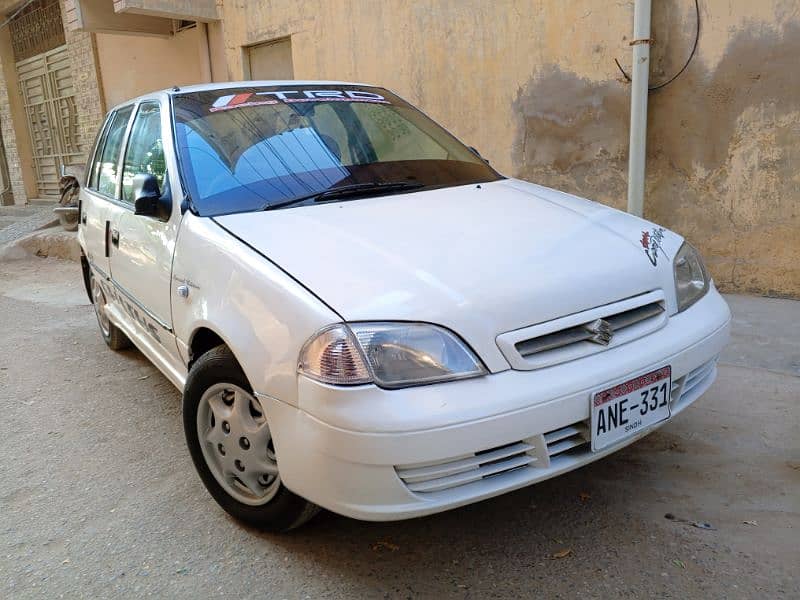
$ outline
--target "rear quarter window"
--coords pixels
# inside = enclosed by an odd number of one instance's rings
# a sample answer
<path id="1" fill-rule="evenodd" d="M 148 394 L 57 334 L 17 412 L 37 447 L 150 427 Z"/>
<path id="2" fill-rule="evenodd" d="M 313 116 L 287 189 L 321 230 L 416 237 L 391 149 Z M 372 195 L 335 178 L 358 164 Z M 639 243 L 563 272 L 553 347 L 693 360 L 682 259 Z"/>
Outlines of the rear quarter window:
<path id="1" fill-rule="evenodd" d="M 100 156 L 106 138 L 109 125 L 113 118 L 114 114 L 110 113 L 106 118 L 96 136 L 87 166 L 86 181 L 86 187 L 90 189 L 96 189 L 97 175 L 99 166 Z"/>

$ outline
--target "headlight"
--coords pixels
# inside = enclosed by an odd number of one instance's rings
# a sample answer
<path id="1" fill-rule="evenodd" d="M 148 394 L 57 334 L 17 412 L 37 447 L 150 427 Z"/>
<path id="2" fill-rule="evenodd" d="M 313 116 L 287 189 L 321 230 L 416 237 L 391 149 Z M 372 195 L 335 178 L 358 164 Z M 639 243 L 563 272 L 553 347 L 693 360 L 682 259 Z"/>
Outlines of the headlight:
<path id="1" fill-rule="evenodd" d="M 701 257 L 697 250 L 687 242 L 684 242 L 674 259 L 673 266 L 678 306 L 678 312 L 683 311 L 705 295 L 709 288 L 709 278 Z"/>
<path id="2" fill-rule="evenodd" d="M 448 330 L 434 325 L 424 324 L 379 322 L 369 323 L 338 324 L 325 329 L 309 340 L 300 352 L 299 371 L 321 382 L 342 385 L 352 385 L 372 382 L 384 388 L 397 388 L 480 376 L 486 373 L 482 363 L 460 339 Z"/>

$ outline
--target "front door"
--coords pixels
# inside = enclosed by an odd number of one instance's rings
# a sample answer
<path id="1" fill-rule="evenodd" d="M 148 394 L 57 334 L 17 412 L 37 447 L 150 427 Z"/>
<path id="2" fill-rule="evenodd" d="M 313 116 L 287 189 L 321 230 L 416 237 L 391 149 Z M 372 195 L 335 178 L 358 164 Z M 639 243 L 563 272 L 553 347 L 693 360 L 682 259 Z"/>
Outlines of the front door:
<path id="1" fill-rule="evenodd" d="M 112 225 L 114 240 L 110 259 L 111 279 L 124 297 L 126 310 L 151 338 L 174 354 L 174 338 L 171 333 L 172 325 L 170 300 L 172 259 L 180 211 L 172 211 L 173 215 L 165 221 L 155 217 L 136 215 L 134 211 L 134 197 L 133 182 L 135 175 L 148 174 L 155 176 L 163 193 L 168 194 L 162 131 L 166 128 L 160 104 L 154 100 L 139 103 L 130 132 L 122 164 L 120 202 L 128 209 L 122 210 L 118 222 Z"/>

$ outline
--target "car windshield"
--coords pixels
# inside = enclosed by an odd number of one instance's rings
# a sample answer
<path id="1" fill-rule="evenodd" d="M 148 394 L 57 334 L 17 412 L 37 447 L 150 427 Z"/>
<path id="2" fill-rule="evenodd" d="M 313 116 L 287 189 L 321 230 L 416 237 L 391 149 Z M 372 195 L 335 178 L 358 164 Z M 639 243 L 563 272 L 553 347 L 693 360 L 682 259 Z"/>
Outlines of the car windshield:
<path id="1" fill-rule="evenodd" d="M 178 94 L 173 97 L 176 142 L 183 175 L 195 210 L 201 215 L 210 216 L 288 206 L 297 197 L 313 202 L 313 195 L 334 189 L 352 187 L 369 194 L 371 184 L 382 184 L 374 193 L 390 193 L 407 189 L 427 189 L 491 181 L 501 178 L 481 158 L 426 116 L 387 90 L 370 87 L 318 84 L 313 86 L 245 87 Z"/>

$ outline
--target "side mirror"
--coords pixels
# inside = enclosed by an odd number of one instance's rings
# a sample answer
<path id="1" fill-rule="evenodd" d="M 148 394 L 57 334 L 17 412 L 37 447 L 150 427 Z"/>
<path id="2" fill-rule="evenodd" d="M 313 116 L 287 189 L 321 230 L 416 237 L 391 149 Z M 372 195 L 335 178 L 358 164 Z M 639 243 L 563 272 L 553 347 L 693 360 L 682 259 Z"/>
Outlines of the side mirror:
<path id="1" fill-rule="evenodd" d="M 161 194 L 156 177 L 151 174 L 138 174 L 133 178 L 134 214 L 144 216 L 158 216 L 160 212 L 160 206 L 159 208 Z"/>

